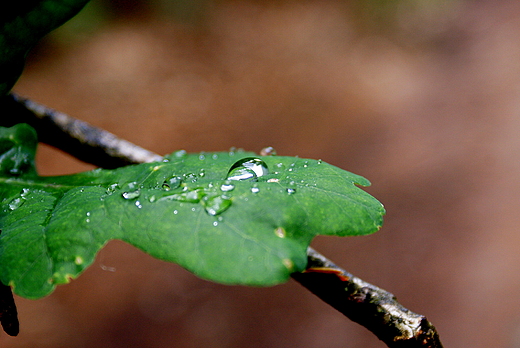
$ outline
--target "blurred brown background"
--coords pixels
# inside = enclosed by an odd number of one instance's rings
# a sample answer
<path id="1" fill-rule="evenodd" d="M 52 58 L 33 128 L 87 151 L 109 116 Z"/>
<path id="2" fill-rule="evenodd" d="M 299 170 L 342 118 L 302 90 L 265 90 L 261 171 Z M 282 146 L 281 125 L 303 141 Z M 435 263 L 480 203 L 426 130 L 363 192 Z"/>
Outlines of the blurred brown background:
<path id="1" fill-rule="evenodd" d="M 273 145 L 279 154 L 318 158 L 371 179 L 374 185 L 367 190 L 384 203 L 388 212 L 383 230 L 369 237 L 317 238 L 312 246 L 359 277 L 393 292 L 404 305 L 434 322 L 446 347 L 520 347 L 520 242 L 518 205 L 520 189 L 520 1 L 385 0 L 329 1 L 94 0 L 78 17 L 43 40 L 31 55 L 25 72 L 15 88 L 18 93 L 103 128 L 162 155 L 181 148 L 192 152 L 222 150 L 235 146 L 255 151 Z M 1 347 L 314 347 L 385 347 L 371 333 L 339 314 L 294 282 L 270 288 L 229 287 L 203 281 L 174 265 L 160 262 L 123 243 L 111 242 L 99 255 L 96 263 L 81 277 L 42 300 L 17 299 L 22 331 L 16 339 L 0 334 Z M 39 153 L 39 170 L 44 174 L 64 174 L 92 168 L 44 146 Z"/>

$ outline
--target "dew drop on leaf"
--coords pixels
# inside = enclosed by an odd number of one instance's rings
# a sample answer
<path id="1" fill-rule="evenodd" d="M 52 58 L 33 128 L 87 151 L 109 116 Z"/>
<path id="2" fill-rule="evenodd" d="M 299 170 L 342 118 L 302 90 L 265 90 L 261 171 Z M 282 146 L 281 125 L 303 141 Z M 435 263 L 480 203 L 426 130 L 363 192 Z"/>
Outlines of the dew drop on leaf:
<path id="1" fill-rule="evenodd" d="M 284 228 L 280 227 L 279 227 L 275 229 L 275 235 L 280 238 L 285 238 L 286 236 L 286 232 Z"/>
<path id="2" fill-rule="evenodd" d="M 132 182 L 127 184 L 123 187 L 124 192 L 122 193 L 122 197 L 125 199 L 134 199 L 139 197 L 141 193 L 137 183 L 136 182 Z"/>
<path id="3" fill-rule="evenodd" d="M 13 211 L 20 207 L 25 202 L 25 198 L 19 197 L 14 199 L 9 203 L 9 209 Z"/>
<path id="4" fill-rule="evenodd" d="M 259 188 L 255 186 L 251 188 L 251 192 L 253 193 L 257 193 L 260 192 L 260 188 Z"/>
<path id="5" fill-rule="evenodd" d="M 224 192 L 228 192 L 234 190 L 235 186 L 232 184 L 228 182 L 225 182 L 225 183 L 221 185 L 220 190 Z"/>
<path id="6" fill-rule="evenodd" d="M 178 176 L 174 176 L 169 178 L 164 181 L 161 187 L 165 190 L 168 191 L 173 190 L 179 187 L 181 187 L 180 186 L 182 182 L 182 178 Z"/>
<path id="7" fill-rule="evenodd" d="M 247 157 L 249 158 L 244 158 L 238 161 L 233 164 L 228 172 L 226 179 L 230 180 L 245 181 L 257 181 L 259 177 L 269 174 L 269 171 L 266 163 L 262 159 L 251 157 Z"/>
<path id="8" fill-rule="evenodd" d="M 295 194 L 296 193 L 296 189 L 292 188 L 287 188 L 286 191 L 289 195 Z"/>
<path id="9" fill-rule="evenodd" d="M 142 208 L 141 202 L 140 201 L 136 201 L 135 204 L 136 207 L 140 209 Z"/>
<path id="10" fill-rule="evenodd" d="M 266 147 L 261 150 L 260 153 L 261 156 L 275 156 L 277 153 L 275 149 L 273 147 L 269 146 L 270 147 Z"/>
<path id="11" fill-rule="evenodd" d="M 232 202 L 230 198 L 226 196 L 221 195 L 219 196 L 208 196 L 204 197 L 203 204 L 205 209 L 208 214 L 214 216 L 222 213 L 226 210 L 231 206 Z"/>

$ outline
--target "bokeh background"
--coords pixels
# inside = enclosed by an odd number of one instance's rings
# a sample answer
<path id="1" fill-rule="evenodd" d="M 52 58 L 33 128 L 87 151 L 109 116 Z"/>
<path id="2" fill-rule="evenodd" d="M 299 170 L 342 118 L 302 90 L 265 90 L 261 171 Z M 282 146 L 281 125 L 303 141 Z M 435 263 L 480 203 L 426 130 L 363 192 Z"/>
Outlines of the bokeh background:
<path id="1" fill-rule="evenodd" d="M 446 347 L 520 347 L 520 212 L 520 2 L 513 0 L 326 0 L 233 1 L 229 0 L 93 0 L 78 17 L 44 39 L 32 53 L 15 92 L 105 129 L 162 155 L 182 148 L 192 152 L 226 150 L 233 146 L 255 151 L 271 145 L 282 155 L 318 158 L 368 178 L 373 184 L 367 190 L 385 204 L 388 212 L 383 230 L 371 236 L 346 238 L 318 237 L 312 245 L 337 263 L 363 279 L 393 292 L 405 306 L 428 317 L 436 326 Z M 17 298 L 22 333 L 16 338 L 0 335 L 1 347 L 151 347 L 244 347 L 359 348 L 384 346 L 370 332 L 339 314 L 293 281 L 270 288 L 226 287 L 201 280 L 175 265 L 159 261 L 121 242 L 111 242 L 101 251 L 94 265 L 70 285 L 60 287 L 50 296 L 37 301 Z M 42 174 L 65 174 L 93 168 L 44 145 L 38 154 L 38 167 Z"/>

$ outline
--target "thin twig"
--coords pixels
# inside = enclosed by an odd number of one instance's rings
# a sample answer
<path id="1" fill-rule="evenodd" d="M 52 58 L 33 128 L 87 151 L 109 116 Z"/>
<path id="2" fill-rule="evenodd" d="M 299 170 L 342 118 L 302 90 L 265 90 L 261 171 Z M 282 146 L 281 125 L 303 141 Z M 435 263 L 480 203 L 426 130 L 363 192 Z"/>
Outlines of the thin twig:
<path id="1" fill-rule="evenodd" d="M 442 347 L 438 334 L 434 326 L 427 320 L 425 316 L 414 313 L 403 307 L 396 299 L 394 295 L 380 288 L 370 284 L 354 276 L 336 265 L 325 257 L 309 247 L 308 252 L 308 263 L 307 268 L 304 272 L 291 274 L 293 278 L 324 301 L 353 321 L 358 323 L 370 330 L 389 347 L 394 348 L 417 347 L 427 347 L 438 348 Z"/>
<path id="2" fill-rule="evenodd" d="M 40 141 L 53 146 L 76 157 L 81 160 L 105 168 L 116 168 L 126 165 L 146 162 L 161 161 L 162 157 L 156 154 L 118 137 L 111 133 L 32 101 L 12 94 L 0 99 L 0 111 L 2 115 L 0 119 L 0 125 L 6 127 L 19 123 L 27 123 L 36 129 Z"/>
<path id="3" fill-rule="evenodd" d="M 311 248 L 308 248 L 308 268 L 300 273 L 291 274 L 293 278 L 324 301 L 352 320 L 364 326 L 371 331 L 390 348 L 411 348 L 415 347 L 442 348 L 436 328 L 423 316 L 412 312 L 398 303 L 394 295 L 362 280 L 345 271 Z M 11 105 L 12 115 L 11 124 L 25 122 L 35 127 L 42 141 L 55 146 L 87 162 L 106 168 L 112 168 L 130 163 L 150 162 L 160 160 L 161 156 L 118 138 L 112 134 L 23 98 L 11 95 L 7 99 L 7 104 Z M 73 151 L 68 147 L 70 143 L 82 144 Z M 4 109 L 0 101 L 0 110 Z M 97 158 L 102 151 L 101 159 Z"/>

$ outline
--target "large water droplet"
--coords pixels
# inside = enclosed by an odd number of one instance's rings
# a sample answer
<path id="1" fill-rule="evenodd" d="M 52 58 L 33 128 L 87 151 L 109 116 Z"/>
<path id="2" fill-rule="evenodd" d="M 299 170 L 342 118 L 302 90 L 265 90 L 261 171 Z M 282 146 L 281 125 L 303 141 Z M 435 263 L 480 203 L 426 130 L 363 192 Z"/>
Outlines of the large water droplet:
<path id="1" fill-rule="evenodd" d="M 214 216 L 220 214 L 226 210 L 231 206 L 232 202 L 230 198 L 221 194 L 220 196 L 206 196 L 204 200 L 203 199 L 203 204 L 205 209 L 208 214 Z"/>
<path id="2" fill-rule="evenodd" d="M 249 158 L 244 158 L 234 163 L 230 169 L 227 175 L 227 180 L 238 180 L 242 181 L 246 180 L 251 181 L 257 181 L 259 177 L 269 174 L 269 171 L 266 163 L 259 158 L 247 157 Z"/>

